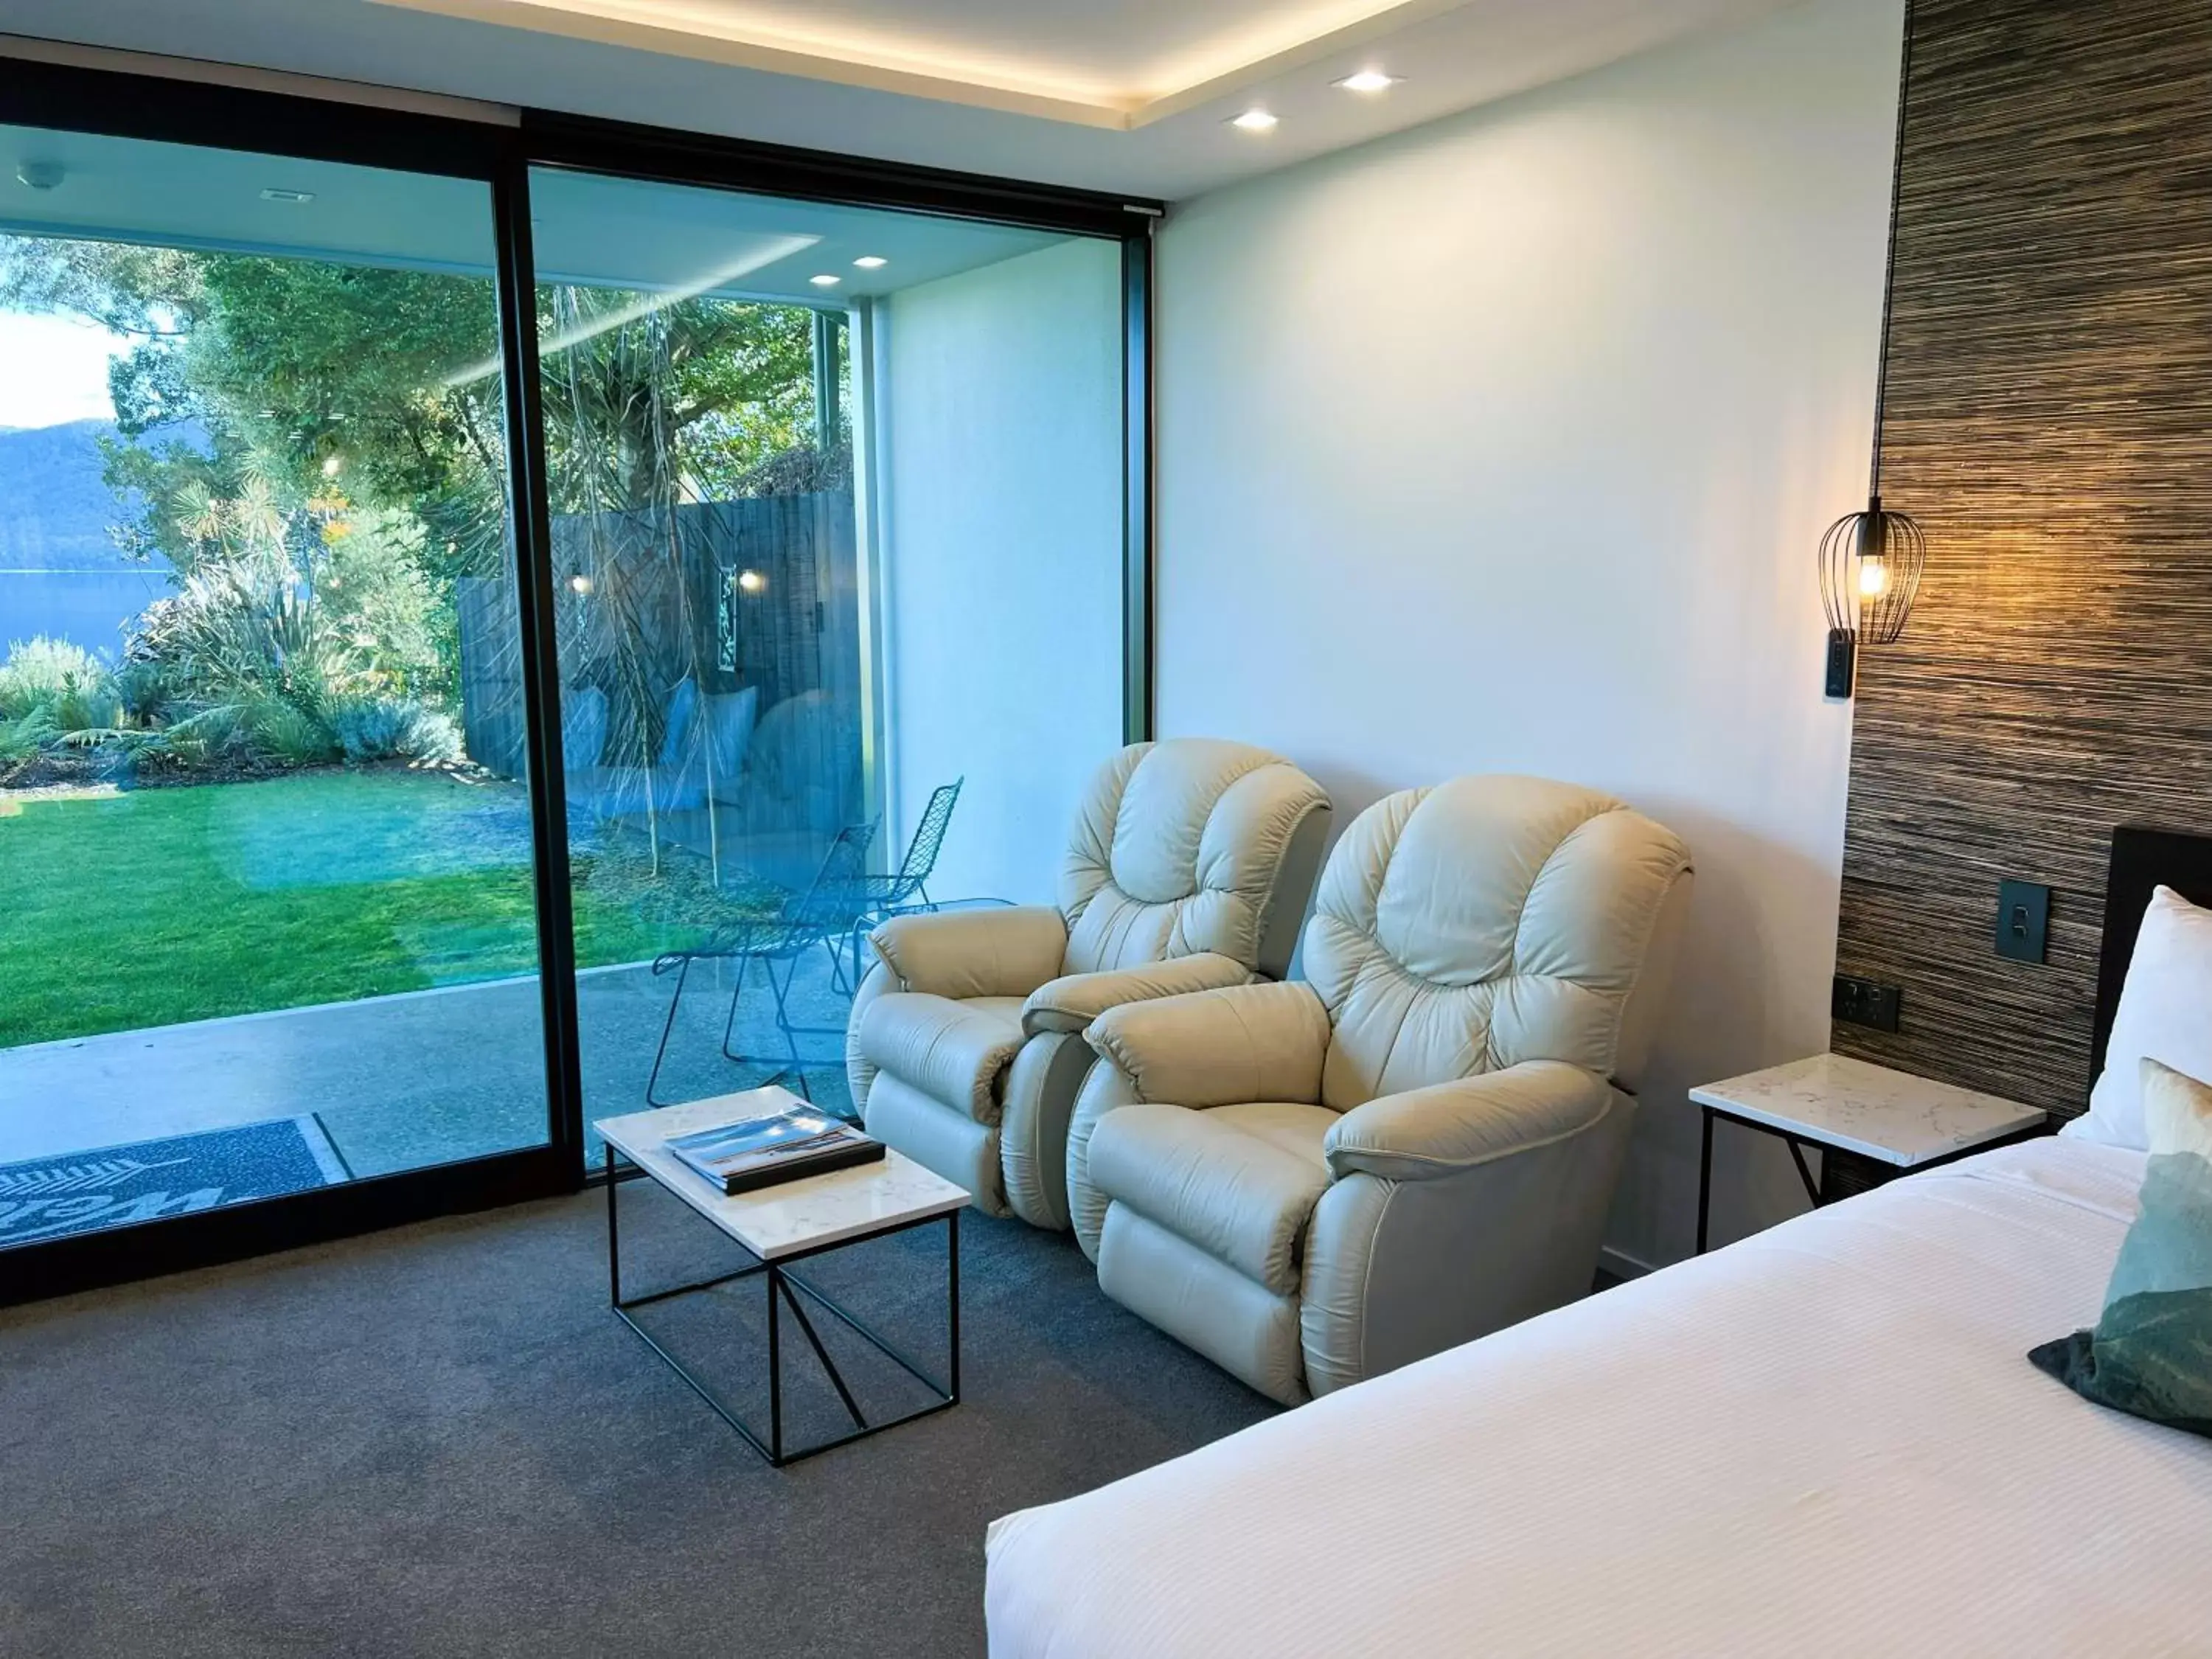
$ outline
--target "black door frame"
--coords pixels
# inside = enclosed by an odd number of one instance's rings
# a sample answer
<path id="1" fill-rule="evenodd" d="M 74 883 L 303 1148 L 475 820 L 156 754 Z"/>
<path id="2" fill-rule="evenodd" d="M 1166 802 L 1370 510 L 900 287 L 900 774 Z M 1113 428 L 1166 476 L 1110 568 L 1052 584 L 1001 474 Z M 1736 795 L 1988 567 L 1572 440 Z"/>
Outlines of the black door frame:
<path id="1" fill-rule="evenodd" d="M 1152 228 L 1162 210 L 1155 202 L 532 110 L 511 122 L 417 112 L 300 92 L 238 88 L 200 80 L 0 57 L 0 124 L 340 162 L 484 181 L 491 192 L 520 629 L 547 1088 L 548 1139 L 538 1146 L 0 1250 L 0 1306 L 240 1259 L 428 1218 L 579 1190 L 586 1180 L 560 718 L 546 451 L 538 377 L 529 189 L 535 166 L 994 222 L 1119 240 L 1122 252 L 1125 345 L 1124 730 L 1131 742 L 1152 736 Z"/>

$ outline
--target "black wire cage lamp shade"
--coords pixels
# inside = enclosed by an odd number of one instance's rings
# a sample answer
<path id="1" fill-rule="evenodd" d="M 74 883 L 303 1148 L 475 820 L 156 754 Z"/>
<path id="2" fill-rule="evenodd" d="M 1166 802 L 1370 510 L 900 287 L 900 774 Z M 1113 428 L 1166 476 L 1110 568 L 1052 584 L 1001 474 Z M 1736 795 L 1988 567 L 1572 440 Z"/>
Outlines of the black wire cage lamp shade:
<path id="1" fill-rule="evenodd" d="M 1926 536 L 1911 516 L 1885 509 L 1875 493 L 1864 510 L 1846 514 L 1834 521 L 1822 536 L 1819 553 L 1820 590 L 1829 626 L 1826 690 L 1830 696 L 1851 696 L 1859 644 L 1892 645 L 1903 635 L 1917 597 L 1927 554 Z"/>
<path id="2" fill-rule="evenodd" d="M 1882 442 L 1902 174 L 1913 41 L 1914 0 L 1905 0 L 1876 388 L 1869 499 L 1865 510 L 1845 514 L 1830 525 L 1820 540 L 1818 556 L 1821 593 L 1829 628 L 1825 690 L 1828 696 L 1847 698 L 1854 694 L 1858 647 L 1863 644 L 1889 645 L 1902 637 L 1917 595 L 1927 557 L 1927 538 L 1912 517 L 1885 508 L 1881 496 Z"/>

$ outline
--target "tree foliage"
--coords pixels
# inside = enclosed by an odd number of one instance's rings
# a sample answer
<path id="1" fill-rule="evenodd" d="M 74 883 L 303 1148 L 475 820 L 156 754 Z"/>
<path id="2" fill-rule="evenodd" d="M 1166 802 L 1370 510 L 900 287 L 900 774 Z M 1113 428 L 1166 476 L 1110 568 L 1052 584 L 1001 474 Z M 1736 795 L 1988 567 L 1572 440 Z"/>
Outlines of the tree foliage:
<path id="1" fill-rule="evenodd" d="M 125 535 L 135 551 L 165 556 L 185 578 L 199 569 L 289 570 L 311 587 L 327 582 L 349 623 L 396 635 L 375 645 L 394 684 L 423 684 L 427 605 L 451 628 L 454 579 L 501 571 L 507 546 L 505 415 L 494 283 L 489 277 L 362 264 L 0 235 L 0 308 L 80 315 L 135 341 L 109 376 L 121 440 L 105 447 L 108 483 L 139 506 Z M 803 307 L 553 284 L 536 295 L 553 509 L 556 514 L 659 507 L 755 489 L 815 437 L 811 313 Z M 449 686 L 454 665 L 448 642 L 441 676 Z"/>

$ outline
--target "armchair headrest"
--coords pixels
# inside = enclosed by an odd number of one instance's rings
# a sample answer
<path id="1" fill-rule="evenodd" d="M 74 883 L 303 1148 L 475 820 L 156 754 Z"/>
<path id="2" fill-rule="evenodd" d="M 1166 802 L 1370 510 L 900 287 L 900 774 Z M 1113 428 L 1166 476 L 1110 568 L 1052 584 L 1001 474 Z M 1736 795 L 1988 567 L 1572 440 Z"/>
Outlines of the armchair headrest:
<path id="1" fill-rule="evenodd" d="M 1691 866 L 1687 848 L 1670 831 L 1600 791 L 1522 776 L 1472 776 L 1386 797 L 1355 819 L 1330 857 L 1304 940 L 1306 973 L 1330 1012 L 1334 1036 L 1323 1093 L 1340 1109 L 1374 1097 L 1534 1060 L 1564 1060 L 1608 1077 L 1615 1068 L 1623 1014 L 1669 891 Z"/>
<path id="2" fill-rule="evenodd" d="M 1294 840 L 1305 846 L 1328 811 L 1328 797 L 1316 782 L 1280 757 L 1251 745 L 1217 739 L 1179 738 L 1127 746 L 1101 768 L 1084 800 L 1062 872 L 1060 904 L 1069 922 L 1071 972 L 1125 967 L 1199 951 L 1219 952 L 1249 967 L 1259 967 L 1269 922 L 1282 904 L 1304 909 L 1312 866 L 1291 856 Z"/>

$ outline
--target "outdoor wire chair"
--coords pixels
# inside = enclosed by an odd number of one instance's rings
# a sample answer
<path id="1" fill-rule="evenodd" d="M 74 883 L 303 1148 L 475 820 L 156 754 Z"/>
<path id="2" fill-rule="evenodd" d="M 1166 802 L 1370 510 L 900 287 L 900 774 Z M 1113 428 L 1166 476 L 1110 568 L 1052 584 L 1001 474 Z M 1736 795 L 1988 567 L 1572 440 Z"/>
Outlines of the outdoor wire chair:
<path id="1" fill-rule="evenodd" d="M 854 995 L 863 976 L 863 941 L 866 933 L 877 924 L 896 915 L 937 909 L 926 888 L 945 838 L 952 812 L 965 781 L 963 777 L 934 788 L 896 872 L 866 878 L 869 907 L 854 923 L 848 938 L 852 968 L 848 984 L 842 957 L 833 949 L 833 981 L 841 994 Z"/>
<path id="2" fill-rule="evenodd" d="M 659 1098 L 655 1091 L 691 965 L 705 958 L 734 960 L 738 967 L 721 1042 L 723 1057 L 733 1062 L 777 1066 L 764 1084 L 793 1078 L 800 1093 L 811 1100 L 799 1038 L 809 1036 L 843 1036 L 843 1027 L 805 1026 L 793 1022 L 788 1000 L 800 957 L 820 945 L 829 945 L 832 957 L 873 904 L 866 867 L 867 850 L 877 831 L 877 820 L 840 830 L 807 890 L 790 899 L 772 916 L 746 920 L 719 931 L 703 945 L 663 954 L 652 965 L 655 977 L 674 969 L 678 976 L 645 1093 L 649 1106 L 676 1104 Z M 753 962 L 760 963 L 776 1000 L 776 1024 L 787 1049 L 787 1061 L 732 1051 L 731 1039 L 748 969 Z M 842 1057 L 817 1060 L 816 1065 L 842 1064 Z"/>

